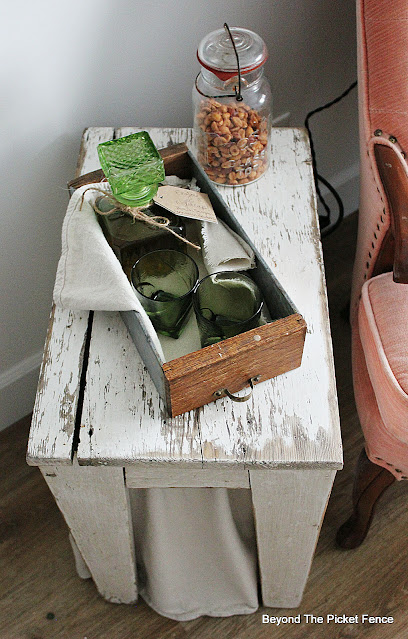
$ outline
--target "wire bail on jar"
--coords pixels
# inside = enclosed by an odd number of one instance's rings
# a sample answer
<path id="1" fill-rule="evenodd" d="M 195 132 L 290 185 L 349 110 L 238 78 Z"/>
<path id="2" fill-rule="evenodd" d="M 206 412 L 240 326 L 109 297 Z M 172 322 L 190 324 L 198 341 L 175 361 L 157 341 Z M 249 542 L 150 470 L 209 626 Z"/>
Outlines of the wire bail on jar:
<path id="1" fill-rule="evenodd" d="M 199 94 L 205 97 L 214 99 L 228 97 L 234 97 L 238 101 L 242 101 L 243 99 L 241 92 L 242 82 L 241 74 L 239 57 L 234 40 L 233 36 L 227 23 L 224 23 L 224 27 L 231 41 L 234 51 L 237 63 L 238 77 L 238 89 L 235 84 L 235 93 L 231 94 L 211 95 L 204 94 L 198 87 L 197 82 L 200 73 L 197 74 L 195 81 L 195 87 Z"/>

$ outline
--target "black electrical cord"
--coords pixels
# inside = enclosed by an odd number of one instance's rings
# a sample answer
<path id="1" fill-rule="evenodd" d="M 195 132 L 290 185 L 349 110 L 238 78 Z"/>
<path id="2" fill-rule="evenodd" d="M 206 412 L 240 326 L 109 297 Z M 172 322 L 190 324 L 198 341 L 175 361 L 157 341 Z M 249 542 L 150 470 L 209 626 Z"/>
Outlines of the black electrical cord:
<path id="1" fill-rule="evenodd" d="M 354 81 L 341 95 L 327 103 L 309 112 L 306 117 L 304 125 L 309 135 L 312 159 L 313 173 L 317 195 L 327 213 L 327 216 L 319 216 L 322 237 L 326 236 L 338 228 L 344 217 L 344 205 L 339 195 L 332 185 L 317 172 L 316 156 L 311 132 L 309 124 L 310 118 L 317 113 L 332 106 L 340 101 L 348 95 L 357 85 L 357 81 Z M 338 206 L 338 216 L 335 223 L 331 225 L 331 211 L 320 191 L 319 182 L 323 184 L 332 194 L 336 201 Z"/>

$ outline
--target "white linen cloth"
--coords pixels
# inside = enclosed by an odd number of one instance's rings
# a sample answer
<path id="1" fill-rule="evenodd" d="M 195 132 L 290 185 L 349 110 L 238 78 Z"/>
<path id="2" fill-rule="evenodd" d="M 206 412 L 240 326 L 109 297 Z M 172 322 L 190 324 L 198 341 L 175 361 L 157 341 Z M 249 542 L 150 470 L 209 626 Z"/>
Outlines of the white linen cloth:
<path id="1" fill-rule="evenodd" d="M 70 200 L 62 226 L 62 248 L 55 281 L 53 297 L 56 304 L 73 310 L 140 310 L 141 306 L 118 260 L 106 241 L 93 209 L 94 200 L 102 195 L 99 191 L 89 190 L 94 186 L 109 193 L 110 191 L 105 183 L 83 186 L 75 191 Z"/>
<path id="2" fill-rule="evenodd" d="M 140 320 L 146 327 L 157 351 L 164 362 L 164 356 L 160 342 L 148 316 L 136 296 L 118 260 L 106 240 L 93 209 L 94 200 L 101 195 L 100 191 L 91 190 L 93 185 L 110 193 L 109 185 L 99 184 L 82 186 L 71 197 L 63 223 L 61 256 L 58 264 L 53 296 L 54 304 L 73 310 L 88 310 L 119 311 L 134 310 L 139 314 Z"/>
<path id="3" fill-rule="evenodd" d="M 250 247 L 243 239 L 219 219 L 217 224 L 206 222 L 201 223 L 201 231 L 203 255 L 204 262 L 209 274 L 219 271 L 236 271 L 247 270 L 255 267 L 255 260 L 253 251 Z"/>
<path id="4" fill-rule="evenodd" d="M 257 556 L 250 491 L 245 489 L 207 488 L 129 489 L 134 529 L 139 593 L 156 612 L 174 620 L 186 621 L 205 615 L 218 617 L 253 613 L 259 607 L 257 581 Z M 88 185 L 77 190 L 72 197 L 64 220 L 62 234 L 62 252 L 58 267 L 54 290 L 54 301 L 58 305 L 75 310 L 136 310 L 147 326 L 150 321 L 136 297 L 116 257 L 106 241 L 93 211 L 92 203 L 100 193 L 88 190 L 81 208 L 81 198 Z M 227 245 L 223 224 L 210 225 L 221 231 L 223 240 L 219 242 L 219 249 L 225 250 Z M 152 329 L 152 336 L 156 341 L 158 351 L 162 352 L 156 333 Z M 225 270 L 225 264 L 220 262 L 215 270 Z M 97 188 L 110 188 L 99 183 Z M 214 265 L 214 254 L 209 260 Z M 245 268 L 240 261 L 239 269 Z M 211 230 L 205 237 L 210 238 Z"/>

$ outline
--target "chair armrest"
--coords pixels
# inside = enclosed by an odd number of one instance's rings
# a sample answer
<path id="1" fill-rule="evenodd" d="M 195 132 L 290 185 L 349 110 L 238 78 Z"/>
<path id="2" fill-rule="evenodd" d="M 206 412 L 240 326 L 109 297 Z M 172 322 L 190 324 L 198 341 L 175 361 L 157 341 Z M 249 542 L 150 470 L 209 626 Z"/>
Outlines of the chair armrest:
<path id="1" fill-rule="evenodd" d="M 391 220 L 391 228 L 395 243 L 394 263 L 393 268 L 394 281 L 398 283 L 408 283 L 408 166 L 400 157 L 393 148 L 382 144 L 375 144 L 374 151 L 378 170 L 388 202 Z"/>

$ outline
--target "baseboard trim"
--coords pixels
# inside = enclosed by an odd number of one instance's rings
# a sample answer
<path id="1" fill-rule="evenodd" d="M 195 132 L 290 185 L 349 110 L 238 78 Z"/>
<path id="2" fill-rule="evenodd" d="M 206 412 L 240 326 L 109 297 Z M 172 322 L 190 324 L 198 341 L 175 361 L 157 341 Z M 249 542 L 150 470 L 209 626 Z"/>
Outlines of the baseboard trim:
<path id="1" fill-rule="evenodd" d="M 12 384 L 26 375 L 39 368 L 42 357 L 42 351 L 39 351 L 19 362 L 5 371 L 0 376 L 0 391 Z"/>
<path id="2" fill-rule="evenodd" d="M 360 167 L 359 160 L 350 166 L 343 169 L 333 176 L 333 178 L 329 181 L 332 186 L 337 189 L 343 186 L 347 183 L 359 177 Z"/>
<path id="3" fill-rule="evenodd" d="M 39 351 L 19 362 L 5 371 L 0 376 L 0 431 L 21 419 L 32 411 L 34 403 L 42 355 L 42 351 Z"/>

